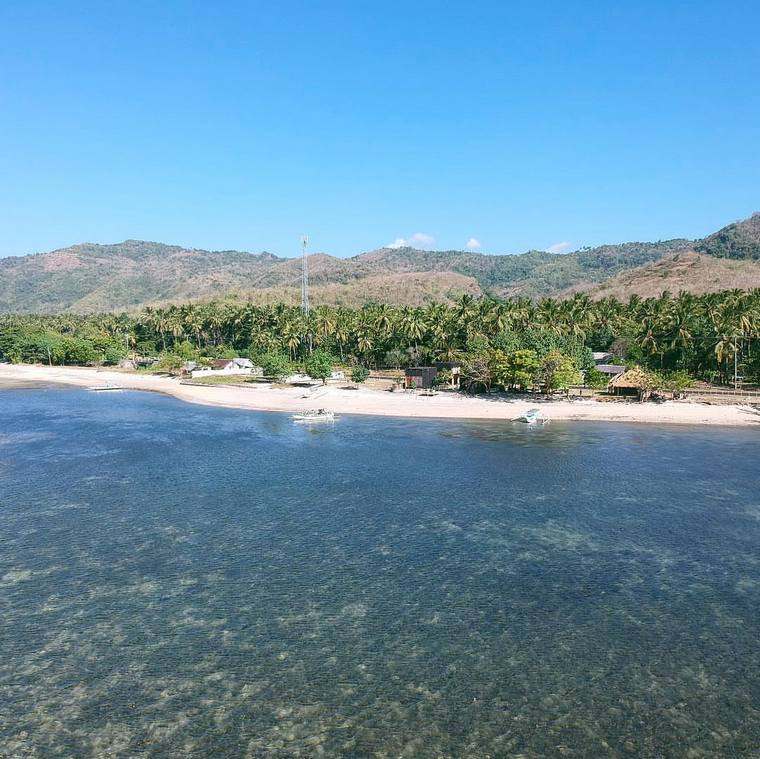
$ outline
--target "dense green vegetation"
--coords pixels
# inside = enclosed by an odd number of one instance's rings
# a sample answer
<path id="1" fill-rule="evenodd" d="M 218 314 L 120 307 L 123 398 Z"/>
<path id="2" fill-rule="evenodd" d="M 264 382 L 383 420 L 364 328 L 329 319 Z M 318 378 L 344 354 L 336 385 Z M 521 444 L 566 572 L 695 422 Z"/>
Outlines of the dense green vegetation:
<path id="1" fill-rule="evenodd" d="M 756 213 L 748 219 L 728 225 L 695 245 L 695 251 L 721 258 L 753 260 L 760 260 L 760 213 Z"/>
<path id="2" fill-rule="evenodd" d="M 549 389 L 579 382 L 583 371 L 587 384 L 604 383 L 594 368 L 590 350 L 608 350 L 628 365 L 639 365 L 668 379 L 675 386 L 689 377 L 729 383 L 733 376 L 735 362 L 738 373 L 750 381 L 760 381 L 760 289 L 694 296 L 686 292 L 643 300 L 633 296 L 626 304 L 613 299 L 593 301 L 583 294 L 567 300 L 497 300 L 464 296 L 453 306 L 435 304 L 422 308 L 368 305 L 360 309 L 318 307 L 306 318 L 299 309 L 283 305 L 257 306 L 250 303 L 217 303 L 149 308 L 136 315 L 58 316 L 0 316 L 0 359 L 55 364 L 114 364 L 127 355 L 158 356 L 160 369 L 176 369 L 184 360 L 247 355 L 262 365 L 267 376 L 283 377 L 297 365 L 319 379 L 328 376 L 333 364 L 356 367 L 388 368 L 456 360 L 463 362 L 465 387 L 475 390 L 494 387 L 525 388 L 539 385 Z"/>

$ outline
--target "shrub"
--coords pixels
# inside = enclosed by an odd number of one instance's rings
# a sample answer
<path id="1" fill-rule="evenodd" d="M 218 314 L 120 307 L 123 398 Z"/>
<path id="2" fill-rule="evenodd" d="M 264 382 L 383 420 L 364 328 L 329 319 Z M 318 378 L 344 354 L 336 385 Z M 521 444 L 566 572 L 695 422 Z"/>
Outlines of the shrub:
<path id="1" fill-rule="evenodd" d="M 679 370 L 665 374 L 660 381 L 660 387 L 665 390 L 676 393 L 678 393 L 693 385 L 693 380 L 686 371 Z"/>
<path id="2" fill-rule="evenodd" d="M 441 369 L 437 374 L 433 383 L 437 386 L 446 386 L 451 384 L 452 378 L 452 374 L 451 370 L 447 369 Z"/>
<path id="3" fill-rule="evenodd" d="M 105 348 L 103 355 L 103 363 L 107 365 L 114 365 L 119 363 L 127 354 L 126 348 L 115 345 L 110 345 Z"/>
<path id="4" fill-rule="evenodd" d="M 63 343 L 64 359 L 66 364 L 85 365 L 99 361 L 103 357 L 95 349 L 91 341 L 84 338 L 70 337 L 63 337 Z"/>
<path id="5" fill-rule="evenodd" d="M 312 379 L 321 379 L 324 385 L 327 378 L 331 375 L 333 368 L 333 359 L 331 355 L 324 351 L 320 350 L 316 350 L 308 357 L 305 363 L 306 372 Z"/>
<path id="6" fill-rule="evenodd" d="M 571 385 L 579 383 L 581 379 L 580 373 L 574 361 L 569 357 L 557 351 L 550 351 L 542 361 L 539 373 L 542 383 L 547 391 L 567 388 Z"/>
<path id="7" fill-rule="evenodd" d="M 269 352 L 262 355 L 260 361 L 264 375 L 276 382 L 279 382 L 286 378 L 291 372 L 291 364 L 289 359 L 285 354 L 274 352 Z"/>
<path id="8" fill-rule="evenodd" d="M 608 385 L 609 377 L 594 367 L 586 370 L 585 373 L 585 384 L 590 387 L 597 389 L 603 389 Z"/>
<path id="9" fill-rule="evenodd" d="M 181 368 L 185 361 L 183 357 L 179 355 L 171 353 L 167 353 L 162 355 L 157 363 L 151 367 L 152 370 L 161 371 L 175 371 Z"/>

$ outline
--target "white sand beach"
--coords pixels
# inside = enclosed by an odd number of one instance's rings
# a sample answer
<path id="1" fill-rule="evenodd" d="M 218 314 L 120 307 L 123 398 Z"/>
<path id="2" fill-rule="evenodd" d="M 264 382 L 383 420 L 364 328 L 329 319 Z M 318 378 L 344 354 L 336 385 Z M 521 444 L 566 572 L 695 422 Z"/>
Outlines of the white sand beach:
<path id="1" fill-rule="evenodd" d="M 317 390 L 310 396 L 305 387 L 277 387 L 258 383 L 243 387 L 218 385 L 203 386 L 184 384 L 174 378 L 94 368 L 2 364 L 0 368 L 0 384 L 57 383 L 86 387 L 111 384 L 130 389 L 164 393 L 188 402 L 253 410 L 294 412 L 298 410 L 324 408 L 339 414 L 362 414 L 414 418 L 441 418 L 511 420 L 533 407 L 540 407 L 545 417 L 552 420 L 615 421 L 665 424 L 760 425 L 760 411 L 748 406 L 718 405 L 679 401 L 660 403 L 626 403 L 560 400 L 544 401 L 533 398 L 516 399 L 499 396 L 470 397 L 460 394 L 440 393 L 432 397 L 400 392 L 394 393 L 361 387 L 351 390 L 333 384 Z"/>

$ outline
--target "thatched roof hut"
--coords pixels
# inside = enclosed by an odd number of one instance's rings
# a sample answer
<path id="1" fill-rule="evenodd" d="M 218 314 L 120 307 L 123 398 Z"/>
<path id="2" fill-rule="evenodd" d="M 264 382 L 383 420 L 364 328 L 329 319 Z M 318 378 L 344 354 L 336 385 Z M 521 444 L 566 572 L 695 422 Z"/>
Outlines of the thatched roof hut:
<path id="1" fill-rule="evenodd" d="M 655 389 L 657 385 L 655 377 L 649 372 L 638 366 L 636 366 L 613 378 L 608 385 L 608 390 L 615 395 L 634 395 L 643 400 Z"/>

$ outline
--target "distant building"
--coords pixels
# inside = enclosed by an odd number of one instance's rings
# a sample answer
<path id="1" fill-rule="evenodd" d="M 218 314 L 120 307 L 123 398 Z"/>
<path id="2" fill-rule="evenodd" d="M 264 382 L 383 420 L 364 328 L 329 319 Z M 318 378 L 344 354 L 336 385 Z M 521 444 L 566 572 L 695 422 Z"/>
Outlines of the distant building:
<path id="1" fill-rule="evenodd" d="M 405 376 L 404 387 L 407 389 L 428 389 L 433 387 L 437 376 L 438 371 L 436 367 L 431 366 L 425 367 L 408 367 L 405 371 Z"/>
<path id="2" fill-rule="evenodd" d="M 451 379 L 449 383 L 449 386 L 454 389 L 458 389 L 460 386 L 461 372 L 461 362 L 455 361 L 450 361 L 448 362 L 436 362 L 435 366 L 438 371 L 448 370 L 451 374 Z"/>
<path id="3" fill-rule="evenodd" d="M 245 375 L 258 377 L 263 376 L 263 369 L 254 365 L 250 359 L 237 357 L 230 359 L 213 359 L 211 368 L 201 368 L 194 366 L 188 371 L 193 378 L 215 376 Z M 193 364 L 195 362 L 188 362 L 185 366 Z"/>
<path id="4" fill-rule="evenodd" d="M 626 369 L 625 365 L 603 364 L 596 365 L 596 370 L 605 375 L 611 380 L 625 373 Z"/>
<path id="5" fill-rule="evenodd" d="M 592 354 L 595 364 L 607 364 L 613 357 L 612 353 L 606 352 L 593 352 Z"/>
<path id="6" fill-rule="evenodd" d="M 215 369 L 253 369 L 253 364 L 251 360 L 246 358 L 236 357 L 237 358 L 225 359 L 214 359 L 211 366 Z"/>
<path id="7" fill-rule="evenodd" d="M 651 395 L 650 379 L 650 375 L 639 367 L 635 367 L 617 376 L 611 380 L 608 386 L 608 390 L 614 395 L 631 396 L 636 396 L 641 400 L 645 400 Z"/>

